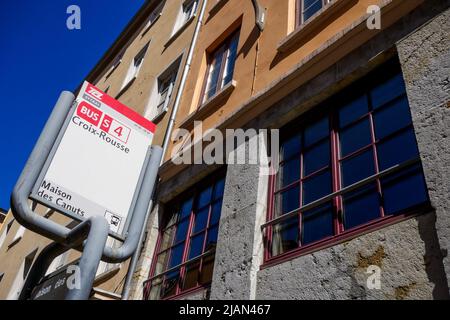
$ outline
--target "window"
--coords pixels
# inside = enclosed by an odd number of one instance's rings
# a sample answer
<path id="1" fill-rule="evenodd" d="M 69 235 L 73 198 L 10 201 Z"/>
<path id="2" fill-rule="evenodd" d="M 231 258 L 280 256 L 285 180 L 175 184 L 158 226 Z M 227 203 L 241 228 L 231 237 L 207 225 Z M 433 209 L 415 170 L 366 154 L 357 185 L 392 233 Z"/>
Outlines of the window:
<path id="1" fill-rule="evenodd" d="M 298 0 L 297 8 L 298 8 L 297 18 L 298 20 L 298 24 L 302 24 L 306 22 L 327 4 L 331 1 L 329 0 Z"/>
<path id="2" fill-rule="evenodd" d="M 224 186 L 224 180 L 223 175 L 216 175 L 211 179 L 197 186 L 173 203 L 167 206 L 168 210 L 165 222 L 161 230 L 152 268 L 152 276 L 146 283 L 144 297 L 151 300 L 169 298 L 192 289 L 209 285 L 212 279 L 215 249 L 217 241 Z"/>
<path id="3" fill-rule="evenodd" d="M 25 233 L 26 229 L 25 227 L 20 225 L 15 234 L 13 239 L 12 240 L 9 245 L 10 247 L 12 246 L 22 239 Z"/>
<path id="4" fill-rule="evenodd" d="M 209 59 L 207 72 L 207 76 L 202 103 L 208 100 L 218 92 L 225 86 L 232 81 L 236 58 L 239 37 L 239 33 L 236 32 L 228 38 L 221 46 L 209 55 Z"/>
<path id="5" fill-rule="evenodd" d="M 322 115 L 316 115 L 300 126 L 296 125 L 284 131 L 281 143 L 279 172 L 273 178 L 273 192 L 269 220 L 279 219 L 266 224 L 267 247 L 266 260 L 294 250 L 302 250 L 329 243 L 350 233 L 361 232 L 397 217 L 404 217 L 409 214 L 429 209 L 429 201 L 402 75 L 398 65 L 391 62 L 373 74 L 328 102 L 331 110 Z"/>
<path id="6" fill-rule="evenodd" d="M 157 107 L 157 115 L 159 115 L 166 111 L 172 94 L 176 79 L 177 74 L 175 73 L 177 72 L 172 72 L 167 76 L 159 80 L 158 81 L 158 95 L 159 101 Z"/>
<path id="7" fill-rule="evenodd" d="M 161 1 L 153 10 L 150 15 L 146 25 L 144 28 L 144 32 L 147 31 L 148 27 L 149 29 L 153 23 L 161 16 L 163 8 L 165 4 L 165 1 Z"/>
<path id="8" fill-rule="evenodd" d="M 128 85 L 131 81 L 137 77 L 144 60 L 148 47 L 148 43 L 134 58 L 132 63 L 129 68 L 126 76 L 122 86 L 122 89 Z"/>
<path id="9" fill-rule="evenodd" d="M 30 271 L 32 264 L 38 250 L 39 249 L 35 249 L 35 250 L 26 256 L 21 265 L 17 273 L 9 292 L 7 298 L 7 300 L 17 300 L 19 297 L 29 271 Z"/>
<path id="10" fill-rule="evenodd" d="M 11 220 L 10 222 L 3 227 L 2 232 L 0 236 L 0 248 L 2 247 L 11 228 L 13 224 L 14 220 Z"/>

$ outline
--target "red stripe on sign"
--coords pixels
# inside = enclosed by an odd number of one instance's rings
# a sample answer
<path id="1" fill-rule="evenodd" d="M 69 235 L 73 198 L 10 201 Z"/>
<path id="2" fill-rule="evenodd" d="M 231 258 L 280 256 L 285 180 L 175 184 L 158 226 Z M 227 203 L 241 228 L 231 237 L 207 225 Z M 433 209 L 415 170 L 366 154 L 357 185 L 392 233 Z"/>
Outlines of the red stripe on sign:
<path id="1" fill-rule="evenodd" d="M 153 133 L 154 133 L 156 129 L 156 125 L 154 123 L 140 115 L 140 114 L 126 106 L 120 102 L 113 98 L 91 84 L 89 82 L 86 91 L 87 93 L 96 99 L 99 100 L 109 106 L 116 111 L 120 113 L 141 126 Z"/>

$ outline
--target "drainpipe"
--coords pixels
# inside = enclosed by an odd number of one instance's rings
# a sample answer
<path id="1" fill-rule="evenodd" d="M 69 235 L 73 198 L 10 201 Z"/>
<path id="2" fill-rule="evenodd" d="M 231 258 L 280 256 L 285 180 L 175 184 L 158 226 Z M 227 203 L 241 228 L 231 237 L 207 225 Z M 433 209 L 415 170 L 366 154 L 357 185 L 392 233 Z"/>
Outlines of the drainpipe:
<path id="1" fill-rule="evenodd" d="M 265 23 L 265 18 L 266 12 L 265 8 L 264 8 L 259 4 L 258 0 L 252 0 L 252 2 L 255 12 L 255 23 L 261 32 L 263 31 Z"/>
<path id="2" fill-rule="evenodd" d="M 182 96 L 192 62 L 194 51 L 207 6 L 208 0 L 204 0 L 202 6 L 199 17 L 197 21 L 195 29 L 187 57 L 182 76 L 173 107 L 171 112 L 162 147 L 163 150 L 160 165 L 163 164 L 165 155 L 169 144 L 171 135 L 175 122 L 176 117 L 180 104 Z M 149 206 L 149 211 L 148 211 L 142 226 L 142 230 L 140 234 L 138 246 L 131 259 L 122 292 L 122 300 L 128 300 L 131 288 L 132 279 L 135 272 L 140 255 L 143 242 L 151 209 L 153 204 L 153 199 Z"/>

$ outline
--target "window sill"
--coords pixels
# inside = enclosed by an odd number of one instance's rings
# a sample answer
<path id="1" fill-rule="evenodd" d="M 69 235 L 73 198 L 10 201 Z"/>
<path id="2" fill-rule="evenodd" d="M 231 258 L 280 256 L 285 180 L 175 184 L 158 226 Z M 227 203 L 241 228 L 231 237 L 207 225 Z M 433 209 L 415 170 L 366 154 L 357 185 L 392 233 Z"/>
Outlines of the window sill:
<path id="1" fill-rule="evenodd" d="M 195 120 L 202 120 L 213 112 L 220 103 L 233 92 L 237 85 L 237 81 L 233 80 L 229 83 L 218 92 L 206 101 L 199 107 L 197 111 L 192 112 L 180 125 L 181 128 L 189 129 L 192 128 Z"/>
<path id="2" fill-rule="evenodd" d="M 141 37 L 145 36 L 145 35 L 159 19 L 161 17 L 162 13 L 163 12 L 159 13 L 156 17 L 149 25 L 145 27 L 142 33 Z"/>
<path id="3" fill-rule="evenodd" d="M 121 267 L 120 263 L 109 270 L 108 270 L 102 273 L 95 277 L 93 286 L 97 286 L 109 280 L 110 279 L 120 271 Z"/>
<path id="4" fill-rule="evenodd" d="M 179 35 L 183 33 L 186 28 L 193 22 L 196 17 L 196 14 L 195 14 L 189 18 L 176 32 L 172 35 L 164 45 L 165 48 L 169 47 L 178 37 Z"/>
<path id="5" fill-rule="evenodd" d="M 345 233 L 336 236 L 332 236 L 307 245 L 307 246 L 291 250 L 272 258 L 266 259 L 259 269 L 262 270 L 300 257 L 347 242 L 355 238 L 363 236 L 366 234 L 373 232 L 418 216 L 424 214 L 428 214 L 434 210 L 430 204 L 426 202 L 426 204 L 417 206 L 415 209 L 411 209 L 407 212 L 396 216 L 391 216 L 380 219 L 355 228 L 350 230 Z"/>
<path id="6" fill-rule="evenodd" d="M 278 44 L 277 51 L 283 53 L 289 51 L 299 43 L 309 36 L 318 29 L 323 27 L 327 25 L 326 21 L 334 14 L 345 6 L 355 1 L 356 0 L 334 0 L 326 5 L 309 19 L 308 21 L 299 26 Z"/>
<path id="7" fill-rule="evenodd" d="M 135 75 L 119 92 L 115 97 L 115 99 L 117 99 L 127 91 L 135 81 L 137 78 Z"/>

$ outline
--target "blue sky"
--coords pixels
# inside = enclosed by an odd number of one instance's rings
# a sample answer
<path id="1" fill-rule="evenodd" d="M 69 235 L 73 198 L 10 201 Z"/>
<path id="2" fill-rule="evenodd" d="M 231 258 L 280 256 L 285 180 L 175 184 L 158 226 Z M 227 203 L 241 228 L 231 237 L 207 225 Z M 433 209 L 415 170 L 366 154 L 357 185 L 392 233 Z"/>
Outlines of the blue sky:
<path id="1" fill-rule="evenodd" d="M 1 99 L 0 114 L 1 123 L 0 186 L 0 207 L 8 209 L 10 193 L 49 115 L 54 104 L 62 90 L 74 91 L 114 41 L 129 21 L 143 4 L 145 0 L 74 0 L 70 1 L 60 0 L 14 0 L 16 1 L 0 1 L 0 95 Z M 78 5 L 81 10 L 81 30 L 67 30 L 66 21 L 69 16 L 66 12 L 69 5 Z"/>

